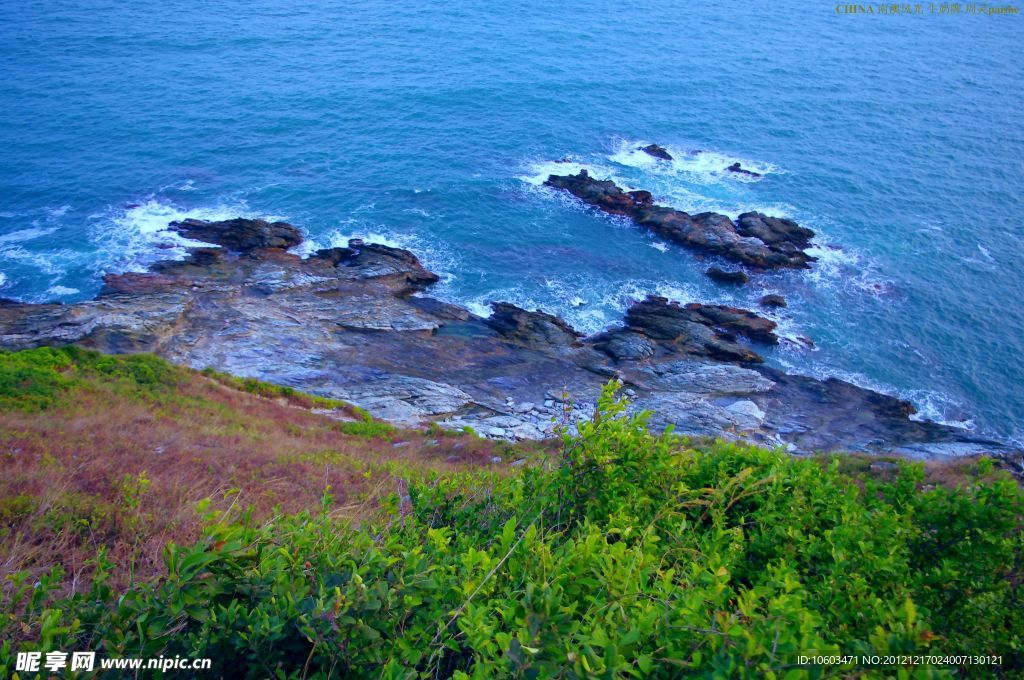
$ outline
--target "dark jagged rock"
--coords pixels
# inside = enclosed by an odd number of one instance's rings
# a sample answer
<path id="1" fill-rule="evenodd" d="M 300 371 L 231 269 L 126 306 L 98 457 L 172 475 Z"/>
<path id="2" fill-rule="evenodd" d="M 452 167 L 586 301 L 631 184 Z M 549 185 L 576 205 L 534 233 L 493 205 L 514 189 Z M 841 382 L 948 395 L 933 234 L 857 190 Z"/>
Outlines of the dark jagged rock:
<path id="1" fill-rule="evenodd" d="M 637 190 L 628 192 L 628 195 L 634 200 L 636 205 L 639 206 L 653 205 L 653 196 L 649 191 L 641 190 Z"/>
<path id="2" fill-rule="evenodd" d="M 785 248 L 793 248 L 794 252 L 808 247 L 814 235 L 813 231 L 801 226 L 792 220 L 768 216 L 758 212 L 742 213 L 738 218 L 736 228 L 739 235 L 757 238 L 770 246 Z"/>
<path id="3" fill-rule="evenodd" d="M 630 193 L 625 192 L 610 180 L 598 180 L 591 177 L 586 169 L 582 169 L 577 175 L 551 175 L 545 183 L 546 185 L 566 190 L 578 198 L 611 214 L 617 215 L 632 216 L 640 205 L 636 197 Z"/>
<path id="4" fill-rule="evenodd" d="M 286 222 L 269 222 L 258 219 L 237 218 L 232 220 L 218 221 L 209 221 L 190 219 L 171 223 L 171 228 L 187 238 L 223 246 L 237 252 L 245 253 L 264 248 L 290 248 L 302 243 L 301 231 Z"/>
<path id="5" fill-rule="evenodd" d="M 499 302 L 491 318 L 485 320 L 454 304 L 412 294 L 437 279 L 408 251 L 352 240 L 347 248 L 327 249 L 304 259 L 262 239 L 229 239 L 241 248 L 196 248 L 186 260 L 157 263 L 150 272 L 106 275 L 103 293 L 94 300 L 70 304 L 27 304 L 0 300 L 0 349 L 19 349 L 44 345 L 77 344 L 113 353 L 150 352 L 195 368 L 213 367 L 243 377 L 252 377 L 355 403 L 380 418 L 402 424 L 434 422 L 457 429 L 467 425 L 486 436 L 508 439 L 537 439 L 551 434 L 552 421 L 573 423 L 589 416 L 603 384 L 612 376 L 627 382 L 633 408 L 653 410 L 657 427 L 673 424 L 680 433 L 731 437 L 741 435 L 768 446 L 786 446 L 797 452 L 859 450 L 927 457 L 983 452 L 1008 456 L 1011 449 L 950 427 L 908 420 L 909 407 L 903 402 L 844 383 L 789 375 L 755 363 L 761 359 L 737 337 L 772 343 L 774 325 L 745 310 L 711 305 L 682 305 L 654 296 L 632 306 L 626 315 L 626 326 L 586 339 L 557 317 Z"/>
<path id="6" fill-rule="evenodd" d="M 356 253 L 344 261 L 344 265 L 358 268 L 364 278 L 395 276 L 402 278 L 413 289 L 419 289 L 436 282 L 441 279 L 438 275 L 422 266 L 418 258 L 408 250 L 372 243 L 367 244 L 358 239 L 351 239 L 348 248 Z"/>
<path id="7" fill-rule="evenodd" d="M 748 218 L 748 229 L 759 228 L 772 238 L 772 243 L 739 232 L 736 225 L 728 216 L 708 212 L 692 215 L 675 209 L 654 204 L 649 192 L 625 192 L 610 180 L 598 180 L 590 177 L 585 169 L 576 175 L 551 175 L 545 184 L 568 192 L 584 201 L 610 214 L 630 217 L 639 225 L 668 240 L 692 249 L 718 255 L 756 269 L 805 268 L 815 259 L 802 251 L 807 245 L 808 233 L 814 233 L 794 225 L 760 223 Z M 784 233 L 792 233 L 799 241 L 785 241 Z"/>
<path id="8" fill-rule="evenodd" d="M 537 348 L 577 346 L 580 335 L 575 330 L 559 317 L 539 311 L 530 312 L 506 302 L 491 302 L 493 314 L 483 322 L 505 339 L 525 346 Z"/>
<path id="9" fill-rule="evenodd" d="M 776 294 L 769 294 L 760 298 L 759 303 L 761 306 L 775 308 L 783 308 L 787 306 L 787 302 L 783 296 Z"/>
<path id="10" fill-rule="evenodd" d="M 706 305 L 699 303 L 690 303 L 684 306 L 687 311 L 694 312 L 704 318 L 709 324 L 732 333 L 738 333 L 758 342 L 766 344 L 778 344 L 778 338 L 774 331 L 778 324 L 749 310 L 720 305 Z"/>
<path id="11" fill-rule="evenodd" d="M 665 160 L 673 161 L 673 158 L 669 152 L 658 144 L 651 144 L 640 149 L 653 157 Z"/>
<path id="12" fill-rule="evenodd" d="M 644 334 L 627 330 L 618 330 L 600 334 L 592 339 L 594 347 L 617 361 L 630 360 L 636 361 L 646 359 L 654 356 L 656 352 L 655 346 Z"/>
<path id="13" fill-rule="evenodd" d="M 713 358 L 718 360 L 743 363 L 763 361 L 757 353 L 735 341 L 739 333 L 761 342 L 771 342 L 775 335 L 771 333 L 774 323 L 744 310 L 693 303 L 683 306 L 659 296 L 651 296 L 627 309 L 625 320 L 626 328 L 609 331 L 593 339 L 594 347 L 617 360 L 626 358 L 637 359 L 653 355 L 653 351 L 645 353 L 637 335 L 656 342 L 666 354 L 676 353 Z"/>
<path id="14" fill-rule="evenodd" d="M 732 271 L 727 271 L 716 267 L 712 267 L 705 271 L 706 276 L 717 282 L 741 285 L 749 282 L 749 276 L 744 272 L 740 270 Z"/>
<path id="15" fill-rule="evenodd" d="M 736 162 L 726 168 L 727 171 L 752 177 L 759 178 L 763 176 L 759 173 L 742 168 L 740 163 Z"/>
<path id="16" fill-rule="evenodd" d="M 351 248 L 341 247 L 334 247 L 330 248 L 317 250 L 313 257 L 327 261 L 336 266 L 351 259 L 356 256 L 357 251 Z"/>

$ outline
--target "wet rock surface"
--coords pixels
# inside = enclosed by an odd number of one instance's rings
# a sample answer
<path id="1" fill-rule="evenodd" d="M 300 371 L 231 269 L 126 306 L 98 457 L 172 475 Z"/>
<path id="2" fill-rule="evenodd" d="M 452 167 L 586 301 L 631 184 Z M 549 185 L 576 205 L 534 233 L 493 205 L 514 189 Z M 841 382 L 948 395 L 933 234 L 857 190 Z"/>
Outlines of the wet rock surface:
<path id="1" fill-rule="evenodd" d="M 744 272 L 740 270 L 725 270 L 715 267 L 705 270 L 705 275 L 717 282 L 738 285 L 742 285 L 749 282 L 749 276 Z"/>
<path id="2" fill-rule="evenodd" d="M 622 326 L 585 339 L 558 317 L 498 302 L 487 320 L 424 294 L 437 278 L 409 251 L 353 240 L 346 247 L 322 250 L 305 259 L 285 250 L 302 238 L 289 224 L 234 219 L 223 223 L 182 222 L 174 228 L 222 247 L 196 247 L 185 260 L 156 263 L 149 272 L 108 275 L 97 299 L 69 305 L 0 302 L 0 347 L 12 350 L 50 344 L 79 344 L 112 353 L 153 352 L 175 362 L 197 368 L 212 367 L 244 377 L 253 377 L 354 403 L 383 419 L 406 425 L 434 422 L 452 429 L 470 427 L 483 436 L 508 439 L 538 439 L 590 415 L 602 385 L 614 377 L 621 381 L 633 409 L 652 409 L 656 427 L 673 424 L 680 433 L 744 438 L 801 453 L 837 450 L 892 452 L 922 458 L 978 452 L 1005 453 L 1007 448 L 950 427 L 910 419 L 910 404 L 839 381 L 792 376 L 763 365 L 755 348 L 777 342 L 774 323 L 750 311 L 724 306 L 680 303 L 653 296 L 631 305 Z"/>
<path id="3" fill-rule="evenodd" d="M 759 304 L 764 307 L 775 308 L 783 308 L 787 307 L 787 302 L 783 296 L 776 294 L 763 295 L 759 300 Z"/>
<path id="4" fill-rule="evenodd" d="M 767 217 L 758 213 L 746 213 L 747 221 L 738 225 L 727 216 L 708 212 L 693 215 L 654 203 L 650 193 L 645 191 L 624 191 L 611 180 L 596 180 L 585 169 L 574 175 L 552 175 L 544 182 L 548 186 L 564 190 L 607 213 L 629 217 L 637 224 L 668 240 L 688 248 L 722 257 L 756 269 L 806 268 L 816 259 L 804 252 L 814 232 L 790 221 Z"/>
<path id="5" fill-rule="evenodd" d="M 755 178 L 759 178 L 763 176 L 759 173 L 742 168 L 741 164 L 738 162 L 736 162 L 726 168 L 727 171 L 738 174 L 744 175 Z"/>
<path id="6" fill-rule="evenodd" d="M 667 150 L 659 145 L 655 144 L 651 144 L 639 149 L 652 156 L 664 160 L 673 160 L 673 158 Z"/>

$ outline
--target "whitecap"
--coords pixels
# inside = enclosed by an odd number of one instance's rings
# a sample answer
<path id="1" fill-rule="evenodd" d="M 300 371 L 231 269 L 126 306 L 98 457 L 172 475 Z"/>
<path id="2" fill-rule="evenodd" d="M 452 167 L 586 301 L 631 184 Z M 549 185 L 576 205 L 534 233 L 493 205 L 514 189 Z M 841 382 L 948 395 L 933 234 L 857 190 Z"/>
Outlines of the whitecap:
<path id="1" fill-rule="evenodd" d="M 53 285 L 47 291 L 48 296 L 58 297 L 74 295 L 80 293 L 79 289 L 58 285 Z"/>
<path id="2" fill-rule="evenodd" d="M 63 275 L 65 270 L 61 263 L 67 263 L 75 258 L 76 254 L 67 250 L 40 252 L 32 252 L 19 245 L 14 245 L 0 248 L 0 259 L 14 261 L 37 269 L 44 273 L 54 275 Z"/>
<path id="3" fill-rule="evenodd" d="M 57 230 L 57 227 L 44 228 L 36 226 L 12 232 L 8 234 L 0 235 L 0 243 L 9 243 L 29 241 L 46 236 Z"/>
<path id="4" fill-rule="evenodd" d="M 423 209 L 419 208 L 410 208 L 402 210 L 405 213 L 414 214 L 428 219 L 433 217 L 429 212 Z"/>
<path id="5" fill-rule="evenodd" d="M 620 165 L 631 167 L 658 174 L 686 174 L 705 183 L 717 182 L 724 178 L 746 182 L 756 182 L 759 178 L 739 173 L 729 172 L 727 168 L 737 163 L 744 169 L 763 176 L 783 173 L 779 167 L 769 162 L 706 149 L 684 149 L 674 146 L 663 146 L 674 159 L 668 161 L 656 158 L 641 149 L 651 143 L 645 140 L 619 139 L 615 150 L 607 158 Z"/>
<path id="6" fill-rule="evenodd" d="M 92 236 L 100 251 L 109 254 L 98 266 L 107 271 L 145 271 L 153 261 L 165 259 L 180 259 L 187 255 L 187 249 L 191 247 L 209 247 L 210 244 L 185 238 L 169 228 L 170 222 L 191 218 L 214 221 L 232 219 L 238 217 L 256 217 L 244 203 L 229 204 L 187 209 L 162 200 L 151 198 L 140 204 L 114 210 L 94 223 Z"/>
<path id="7" fill-rule="evenodd" d="M 601 178 L 604 173 L 600 173 L 591 165 L 569 160 L 561 161 L 539 161 L 530 163 L 527 169 L 527 174 L 519 176 L 518 179 L 537 187 L 543 186 L 545 181 L 552 175 L 574 175 L 585 169 L 593 176 Z"/>

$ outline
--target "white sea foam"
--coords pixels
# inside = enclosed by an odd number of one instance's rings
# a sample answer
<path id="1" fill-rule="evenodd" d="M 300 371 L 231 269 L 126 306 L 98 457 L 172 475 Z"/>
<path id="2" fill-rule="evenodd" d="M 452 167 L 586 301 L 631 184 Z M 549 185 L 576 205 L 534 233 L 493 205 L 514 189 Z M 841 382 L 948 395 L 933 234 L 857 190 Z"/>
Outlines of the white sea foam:
<path id="1" fill-rule="evenodd" d="M 187 255 L 187 248 L 211 245 L 185 238 L 168 228 L 170 222 L 192 218 L 212 221 L 255 216 L 244 203 L 224 204 L 208 207 L 185 209 L 166 201 L 152 198 L 140 204 L 125 208 L 116 209 L 96 220 L 93 229 L 93 237 L 107 260 L 98 264 L 105 271 L 145 271 L 152 262 L 162 259 L 179 259 Z"/>
<path id="2" fill-rule="evenodd" d="M 0 247 L 0 260 L 10 260 L 34 268 L 46 274 L 59 275 L 64 274 L 64 264 L 77 258 L 77 254 L 67 250 L 36 252 L 30 251 L 19 245 L 11 245 L 4 247 Z"/>
<path id="3" fill-rule="evenodd" d="M 664 147 L 673 158 L 671 161 L 655 158 L 641 149 L 651 143 L 645 140 L 620 139 L 608 159 L 617 164 L 640 169 L 646 172 L 656 174 L 686 174 L 705 183 L 717 182 L 725 179 L 744 182 L 756 182 L 759 178 L 726 170 L 734 164 L 739 162 L 742 168 L 762 175 L 777 174 L 782 172 L 780 168 L 768 162 L 707 149 L 690 149 L 671 146 Z"/>
<path id="4" fill-rule="evenodd" d="M 569 160 L 565 161 L 540 161 L 531 163 L 527 168 L 527 174 L 517 177 L 521 180 L 531 185 L 540 187 L 552 175 L 560 175 L 577 174 L 585 168 L 591 175 L 600 179 L 607 179 L 607 169 L 599 169 L 590 164 Z"/>
<path id="5" fill-rule="evenodd" d="M 53 285 L 47 291 L 47 297 L 60 297 L 74 295 L 80 293 L 79 289 L 58 285 Z"/>
<path id="6" fill-rule="evenodd" d="M 57 227 L 44 228 L 44 227 L 35 226 L 16 231 L 8 234 L 0 235 L 0 244 L 30 241 L 50 234 L 56 231 Z"/>
<path id="7" fill-rule="evenodd" d="M 3 288 L 7 283 L 7 275 L 2 272 L 0 272 L 0 288 Z"/>

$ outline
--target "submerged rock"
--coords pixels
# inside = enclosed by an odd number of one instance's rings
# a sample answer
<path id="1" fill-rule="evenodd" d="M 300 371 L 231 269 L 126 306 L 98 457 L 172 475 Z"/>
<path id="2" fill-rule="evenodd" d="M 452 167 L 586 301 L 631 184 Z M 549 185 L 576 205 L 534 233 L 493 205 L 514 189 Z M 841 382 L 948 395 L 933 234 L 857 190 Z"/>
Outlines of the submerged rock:
<path id="1" fill-rule="evenodd" d="M 717 255 L 756 269 L 807 268 L 815 259 L 803 251 L 813 233 L 787 220 L 781 220 L 778 224 L 748 219 L 743 234 L 728 216 L 707 212 L 694 215 L 675 209 L 654 204 L 649 192 L 625 192 L 612 181 L 593 179 L 585 169 L 576 175 L 550 175 L 545 185 L 564 190 L 607 213 L 629 217 L 637 224 L 668 240 L 692 249 Z M 754 233 L 755 228 L 771 240 L 766 242 Z"/>

